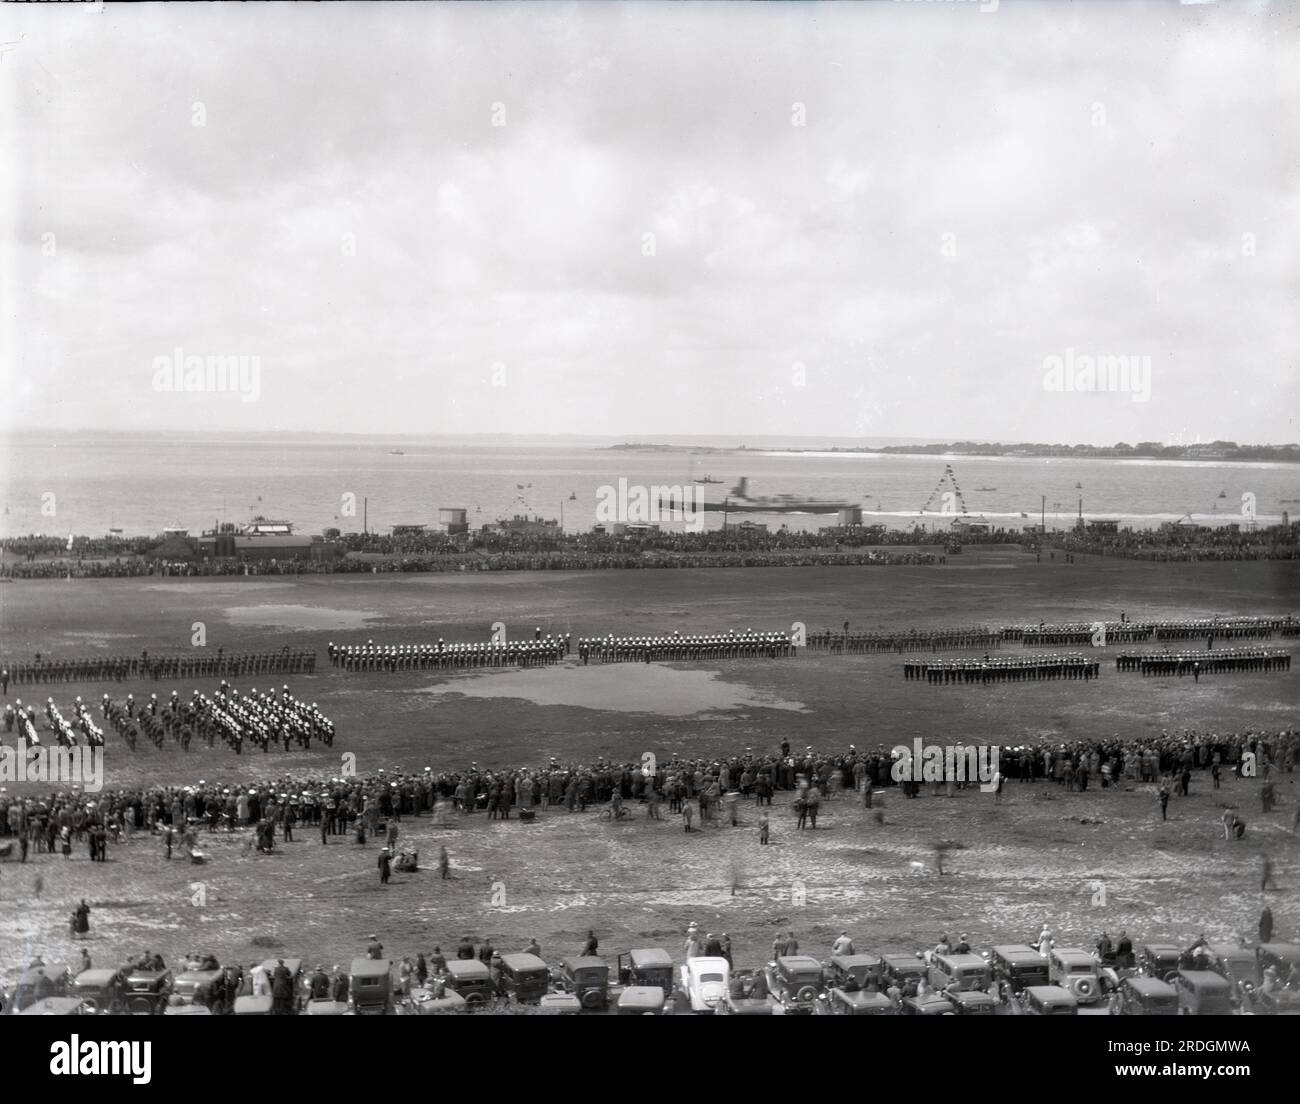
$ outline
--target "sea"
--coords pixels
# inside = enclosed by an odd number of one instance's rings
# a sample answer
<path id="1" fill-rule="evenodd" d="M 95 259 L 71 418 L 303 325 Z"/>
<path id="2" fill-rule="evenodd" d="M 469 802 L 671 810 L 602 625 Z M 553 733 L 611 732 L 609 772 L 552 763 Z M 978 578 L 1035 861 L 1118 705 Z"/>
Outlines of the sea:
<path id="1" fill-rule="evenodd" d="M 151 535 L 173 526 L 196 534 L 223 522 L 244 523 L 255 515 L 292 521 L 297 532 L 387 530 L 396 525 L 439 526 L 441 509 L 464 509 L 470 528 L 518 515 L 559 520 L 568 533 L 588 530 L 605 518 L 599 511 L 624 479 L 629 487 L 696 486 L 710 502 L 721 501 L 742 475 L 752 496 L 789 495 L 862 504 L 863 521 L 901 529 L 948 530 L 955 512 L 1000 528 L 1071 528 L 1079 516 L 1143 529 L 1188 519 L 1200 524 L 1273 525 L 1300 511 L 1300 466 L 1283 463 L 894 455 L 768 449 L 643 451 L 592 445 L 422 443 L 392 438 L 183 437 L 84 433 L 48 438 L 27 434 L 0 438 L 0 535 Z M 725 517 L 806 531 L 836 524 L 835 514 L 732 514 Z M 705 513 L 705 528 L 721 528 L 724 513 Z M 679 514 L 657 519 L 666 530 L 682 528 Z"/>

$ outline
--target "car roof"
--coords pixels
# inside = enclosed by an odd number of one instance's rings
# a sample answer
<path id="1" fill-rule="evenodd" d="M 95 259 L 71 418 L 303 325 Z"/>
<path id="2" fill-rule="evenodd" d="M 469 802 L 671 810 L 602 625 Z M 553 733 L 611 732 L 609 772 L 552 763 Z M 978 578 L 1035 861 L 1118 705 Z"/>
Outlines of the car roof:
<path id="1" fill-rule="evenodd" d="M 539 957 L 530 953 L 512 953 L 501 956 L 502 963 L 515 971 L 540 970 L 548 970 L 546 963 Z"/>
<path id="2" fill-rule="evenodd" d="M 658 1008 L 663 1006 L 666 999 L 663 989 L 659 986 L 632 986 L 624 989 L 618 1000 L 619 1007 L 637 1007 Z"/>
<path id="3" fill-rule="evenodd" d="M 36 1002 L 21 1011 L 19 1015 L 66 1015 L 84 1003 L 80 997 L 51 997 Z"/>
<path id="4" fill-rule="evenodd" d="M 638 967 L 671 966 L 673 961 L 667 951 L 661 948 L 639 948 L 628 951 L 631 962 Z"/>
<path id="5" fill-rule="evenodd" d="M 822 964 L 816 959 L 810 956 L 796 955 L 794 956 L 782 956 L 777 960 L 782 968 L 796 972 L 809 971 L 818 971 L 822 970 Z"/>
<path id="6" fill-rule="evenodd" d="M 1255 955 L 1253 950 L 1232 944 L 1219 943 L 1221 944 L 1209 944 L 1207 948 L 1211 954 L 1224 959 L 1254 959 Z"/>
<path id="7" fill-rule="evenodd" d="M 52 963 L 41 966 L 31 967 L 24 971 L 20 977 L 18 985 L 33 984 L 38 978 L 45 977 L 54 979 L 64 974 L 69 969 L 65 963 Z"/>
<path id="8" fill-rule="evenodd" d="M 73 981 L 78 985 L 102 985 L 111 982 L 119 975 L 120 971 L 109 968 L 95 968 L 81 972 Z"/>
<path id="9" fill-rule="evenodd" d="M 1174 956 L 1180 956 L 1182 952 L 1182 948 L 1177 945 L 1169 943 L 1147 943 L 1143 945 L 1143 950 L 1154 955 L 1161 956 L 1167 955 Z"/>
<path id="10" fill-rule="evenodd" d="M 481 961 L 465 959 L 467 960 L 449 960 L 446 966 L 447 972 L 454 977 L 470 978 L 475 977 L 487 978 L 491 976 L 488 966 Z"/>
<path id="11" fill-rule="evenodd" d="M 385 975 L 391 972 L 391 961 L 385 959 L 377 960 L 361 957 L 352 959 L 350 967 L 350 975 L 355 976 L 367 977 Z"/>
<path id="12" fill-rule="evenodd" d="M 841 999 L 848 1003 L 858 1006 L 892 1006 L 892 1002 L 886 995 L 876 992 L 859 991 L 847 992 L 842 989 L 837 988 L 832 991 Z"/>
<path id="13" fill-rule="evenodd" d="M 1074 947 L 1059 947 L 1053 949 L 1051 954 L 1062 960 L 1080 958 L 1092 960 L 1092 955 L 1088 952 L 1080 948 Z"/>
<path id="14" fill-rule="evenodd" d="M 304 1015 L 341 1015 L 346 1012 L 347 1006 L 345 1002 L 339 1002 L 328 999 L 315 999 L 307 1002 L 304 1008 Z"/>
<path id="15" fill-rule="evenodd" d="M 1169 984 L 1159 979 L 1139 976 L 1131 976 L 1124 979 L 1122 983 L 1143 995 L 1156 996 L 1176 995 L 1176 990 Z"/>
<path id="16" fill-rule="evenodd" d="M 608 970 L 608 965 L 603 958 L 596 956 L 579 956 L 567 962 L 568 968 L 575 970 L 593 969 L 600 968 Z"/>
<path id="17" fill-rule="evenodd" d="M 236 997 L 234 1008 L 236 1014 L 242 1011 L 267 1011 L 273 1006 L 273 998 L 265 995 L 244 995 Z"/>
<path id="18" fill-rule="evenodd" d="M 1025 991 L 1032 995 L 1042 1003 L 1068 1003 L 1077 1004 L 1077 1000 L 1073 994 L 1058 985 L 1028 986 Z"/>
<path id="19" fill-rule="evenodd" d="M 982 967 L 986 967 L 987 963 L 981 956 L 973 954 L 948 954 L 935 956 L 955 966 L 962 967 L 977 965 Z"/>
<path id="20" fill-rule="evenodd" d="M 992 994 L 978 990 L 970 990 L 947 994 L 948 999 L 965 1004 L 991 1004 L 998 1003 L 997 999 Z"/>
<path id="21" fill-rule="evenodd" d="M 1040 952 L 1026 944 L 1012 944 L 1008 945 L 996 945 L 992 947 L 992 951 L 1002 957 L 1006 958 L 1031 955 L 1042 958 Z"/>
<path id="22" fill-rule="evenodd" d="M 211 1009 L 203 1005 L 192 1004 L 188 1005 L 169 1006 L 164 1009 L 164 1015 L 193 1015 L 197 1016 L 208 1015 L 212 1015 Z"/>
<path id="23" fill-rule="evenodd" d="M 1290 960 L 1300 960 L 1300 943 L 1271 942 L 1259 944 L 1257 951 Z"/>
<path id="24" fill-rule="evenodd" d="M 874 968 L 879 965 L 879 956 L 860 954 L 844 955 L 832 956 L 831 961 L 835 965 L 847 970 L 850 970 L 864 966 Z"/>

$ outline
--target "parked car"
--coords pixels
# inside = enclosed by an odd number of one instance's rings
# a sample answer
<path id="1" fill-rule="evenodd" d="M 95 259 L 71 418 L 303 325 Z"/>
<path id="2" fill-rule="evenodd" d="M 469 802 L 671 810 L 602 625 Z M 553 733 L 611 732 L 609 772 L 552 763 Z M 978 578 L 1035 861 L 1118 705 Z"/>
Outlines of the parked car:
<path id="1" fill-rule="evenodd" d="M 935 989 L 946 990 L 955 982 L 957 991 L 987 991 L 991 982 L 991 970 L 988 962 L 978 954 L 935 954 L 931 959 L 929 971 L 929 982 Z"/>
<path id="2" fill-rule="evenodd" d="M 953 1003 L 940 994 L 936 993 L 930 993 L 924 996 L 912 996 L 903 999 L 901 1013 L 903 1015 L 938 1016 L 955 1014 Z"/>
<path id="3" fill-rule="evenodd" d="M 68 990 L 68 995 L 78 997 L 86 1003 L 91 1014 L 112 1015 L 121 1013 L 125 1009 L 126 975 L 125 969 L 87 969 L 76 976 Z"/>
<path id="4" fill-rule="evenodd" d="M 609 1001 L 609 966 L 602 958 L 594 956 L 582 956 L 560 963 L 560 982 L 566 990 L 576 996 L 584 1009 L 590 1011 L 606 1011 Z"/>
<path id="5" fill-rule="evenodd" d="M 660 985 L 650 986 L 630 986 L 624 989 L 618 999 L 616 1012 L 620 1015 L 664 1015 L 666 1010 L 666 996 Z"/>
<path id="6" fill-rule="evenodd" d="M 620 983 L 626 986 L 641 986 L 656 985 L 663 989 L 666 997 L 671 995 L 674 987 L 674 966 L 668 952 L 660 948 L 641 948 L 618 954 L 617 970 Z"/>
<path id="7" fill-rule="evenodd" d="M 1004 996 L 1017 996 L 1028 987 L 1049 985 L 1049 968 L 1047 960 L 1035 949 L 1023 944 L 994 946 L 989 954 L 989 962 L 992 980 L 1001 985 Z"/>
<path id="8" fill-rule="evenodd" d="M 891 1000 L 883 994 L 875 991 L 859 990 L 846 990 L 838 987 L 829 989 L 819 997 L 814 1009 L 814 1014 L 827 1015 L 893 1015 L 897 1012 Z"/>
<path id="9" fill-rule="evenodd" d="M 1300 978 L 1300 944 L 1290 943 L 1269 943 L 1260 945 L 1257 949 L 1260 970 L 1265 979 L 1257 995 L 1259 1010 L 1267 1014 L 1300 1015 L 1300 983 L 1287 984 L 1288 978 Z M 1265 971 L 1276 971 L 1271 984 Z"/>
<path id="10" fill-rule="evenodd" d="M 73 996 L 54 996 L 45 998 L 29 1004 L 17 1014 L 31 1016 L 93 1015 L 94 1011 L 81 998 Z"/>
<path id="11" fill-rule="evenodd" d="M 463 1013 L 469 1010 L 468 1002 L 462 995 L 454 990 L 445 988 L 441 997 L 434 997 L 434 990 L 425 988 L 415 988 L 408 997 L 399 1010 L 404 1015 L 430 1015 Z"/>
<path id="12" fill-rule="evenodd" d="M 539 1011 L 547 1014 L 576 1015 L 582 1012 L 582 1005 L 578 998 L 572 993 L 549 993 L 538 1002 Z"/>
<path id="13" fill-rule="evenodd" d="M 765 979 L 768 992 L 768 1001 L 780 1005 L 785 1014 L 812 1014 L 817 1000 L 825 988 L 824 970 L 820 962 L 809 956 L 782 956 L 765 969 Z"/>
<path id="14" fill-rule="evenodd" d="M 185 969 L 175 975 L 171 993 L 180 997 L 183 1004 L 199 1004 L 212 1008 L 214 1012 L 220 1011 L 219 1005 L 225 1000 L 225 976 L 215 957 L 207 956 L 199 968 Z"/>
<path id="15" fill-rule="evenodd" d="M 878 955 L 842 955 L 832 957 L 827 965 L 825 975 L 825 983 L 828 988 L 835 988 L 850 992 L 866 989 L 870 985 L 878 988 L 881 971 L 881 961 Z"/>
<path id="16" fill-rule="evenodd" d="M 1206 970 L 1179 970 L 1172 983 L 1178 994 L 1178 1010 L 1180 1015 L 1231 1015 L 1234 1011 L 1231 983 L 1221 974 Z"/>
<path id="17" fill-rule="evenodd" d="M 762 971 L 743 969 L 730 973 L 726 998 L 715 1009 L 715 1014 L 736 1015 L 772 1015 L 773 1006 L 769 1003 L 765 976 Z"/>
<path id="18" fill-rule="evenodd" d="M 172 994 L 172 974 L 170 970 L 150 967 L 128 967 L 126 973 L 125 1000 L 128 1013 L 134 1015 L 162 1015 Z"/>
<path id="19" fill-rule="evenodd" d="M 1119 998 L 1118 1013 L 1122 1015 L 1177 1015 L 1179 1011 L 1179 995 L 1176 988 L 1164 981 L 1154 977 L 1128 976 L 1120 982 L 1118 989 Z"/>
<path id="20" fill-rule="evenodd" d="M 496 988 L 489 967 L 484 963 L 475 959 L 461 960 L 454 960 L 447 962 L 445 990 L 457 992 L 465 1001 L 469 1012 L 480 1011 L 490 1008 L 496 995 Z"/>
<path id="21" fill-rule="evenodd" d="M 1020 994 L 1020 1006 L 1023 1013 L 1033 1015 L 1078 1015 L 1078 1002 L 1074 995 L 1062 987 L 1054 985 L 1027 986 Z"/>
<path id="22" fill-rule="evenodd" d="M 358 1015 L 386 1015 L 394 1013 L 394 997 L 391 961 L 386 959 L 377 960 L 363 957 L 353 959 L 350 966 L 348 1001 L 349 1010 Z"/>
<path id="23" fill-rule="evenodd" d="M 19 1014 L 32 1004 L 54 997 L 61 997 L 67 995 L 71 981 L 69 968 L 61 963 L 31 967 L 23 972 L 5 1005 L 5 1013 L 11 1015 Z"/>
<path id="24" fill-rule="evenodd" d="M 681 968 L 681 989 L 687 999 L 691 1011 L 699 1013 L 713 1013 L 728 995 L 730 966 L 724 957 L 696 957 L 688 959 Z"/>
<path id="25" fill-rule="evenodd" d="M 919 955 L 896 954 L 885 954 L 880 957 L 879 975 L 881 988 L 885 989 L 892 984 L 896 985 L 901 989 L 906 989 L 909 982 L 918 982 L 927 976 L 928 968 L 923 959 Z"/>
<path id="26" fill-rule="evenodd" d="M 1220 974 L 1224 978 L 1241 986 L 1259 987 L 1262 979 L 1259 962 L 1255 951 L 1248 948 L 1232 944 L 1211 944 L 1203 948 L 1208 958 L 1208 964 L 1205 968 Z M 1194 963 L 1184 965 L 1185 969 L 1202 969 L 1200 965 Z"/>
<path id="27" fill-rule="evenodd" d="M 996 996 L 984 990 L 971 989 L 953 992 L 949 991 L 945 992 L 945 996 L 954 1006 L 954 1010 L 957 1015 L 994 1015 L 1002 1005 Z"/>
<path id="28" fill-rule="evenodd" d="M 1182 958 L 1182 950 L 1174 944 L 1158 943 L 1148 943 L 1143 946 L 1138 956 L 1138 967 L 1144 975 L 1168 982 L 1178 972 Z"/>
<path id="29" fill-rule="evenodd" d="M 1094 1004 L 1102 999 L 1102 989 L 1099 974 L 1099 962 L 1088 952 L 1078 948 L 1054 948 L 1048 957 L 1050 983 L 1058 985 L 1072 993 L 1081 1005 Z"/>
<path id="30" fill-rule="evenodd" d="M 542 959 L 532 954 L 519 953 L 502 955 L 497 964 L 494 978 L 498 994 L 504 997 L 513 999 L 518 1003 L 535 1003 L 550 990 L 550 969 Z"/>
<path id="31" fill-rule="evenodd" d="M 203 1005 L 178 1003 L 173 1005 L 169 1003 L 163 1010 L 163 1015 L 176 1016 L 209 1016 L 213 1014 L 210 1008 Z"/>

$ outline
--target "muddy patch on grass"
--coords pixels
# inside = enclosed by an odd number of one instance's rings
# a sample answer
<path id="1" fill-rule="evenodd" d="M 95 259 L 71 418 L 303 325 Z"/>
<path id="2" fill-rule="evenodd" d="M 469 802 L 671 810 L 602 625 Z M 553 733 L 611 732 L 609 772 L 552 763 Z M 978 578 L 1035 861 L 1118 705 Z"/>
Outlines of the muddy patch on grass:
<path id="1" fill-rule="evenodd" d="M 289 604 L 263 604 L 259 605 L 231 607 L 225 611 L 226 618 L 234 624 L 244 626 L 250 625 L 277 628 L 309 630 L 349 630 L 362 628 L 371 621 L 376 620 L 379 616 L 373 612 Z"/>
<path id="2" fill-rule="evenodd" d="M 454 685 L 443 684 L 417 691 L 436 695 L 455 694 L 476 698 L 516 698 L 541 706 L 563 706 L 615 712 L 652 713 L 662 716 L 727 713 L 747 709 L 772 709 L 808 713 L 807 706 L 743 684 L 723 681 L 720 671 L 685 670 L 657 664 L 612 664 L 587 667 L 572 666 L 483 673 L 457 679 Z"/>

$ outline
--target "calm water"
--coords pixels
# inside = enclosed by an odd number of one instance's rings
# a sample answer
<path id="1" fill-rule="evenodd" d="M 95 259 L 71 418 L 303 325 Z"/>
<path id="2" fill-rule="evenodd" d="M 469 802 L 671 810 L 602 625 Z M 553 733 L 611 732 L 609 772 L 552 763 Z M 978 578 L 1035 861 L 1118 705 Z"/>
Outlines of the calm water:
<path id="1" fill-rule="evenodd" d="M 1257 521 L 1268 524 L 1300 509 L 1300 466 L 1280 464 L 1087 460 L 994 459 L 763 453 L 642 453 L 593 448 L 401 446 L 405 455 L 391 455 L 392 441 L 360 441 L 343 444 L 97 438 L 63 437 L 56 441 L 0 439 L 0 533 L 102 534 L 114 526 L 130 534 L 154 534 L 165 526 L 185 526 L 196 532 L 220 520 L 241 522 L 258 513 L 291 519 L 301 531 L 360 530 L 367 497 L 369 527 L 382 532 L 396 524 L 437 524 L 439 507 L 466 507 L 471 527 L 521 512 L 560 518 L 569 532 L 596 524 L 597 489 L 626 477 L 630 484 L 681 484 L 708 474 L 724 483 L 703 488 L 710 502 L 718 500 L 744 474 L 754 495 L 794 494 L 862 502 L 865 517 L 908 529 L 941 482 L 945 463 L 951 461 L 969 510 L 998 526 L 1019 527 L 1038 521 L 1045 494 L 1048 527 L 1072 525 L 1082 495 L 1084 518 L 1112 518 L 1143 528 L 1191 515 L 1201 522 L 1241 520 L 1243 493 L 1254 494 Z M 745 516 L 753 520 L 813 529 L 834 523 L 834 515 Z M 935 495 L 923 520 L 943 527 L 941 494 Z M 723 515 L 706 514 L 708 527 L 721 527 Z M 355 496 L 356 516 L 347 514 L 347 495 Z"/>

